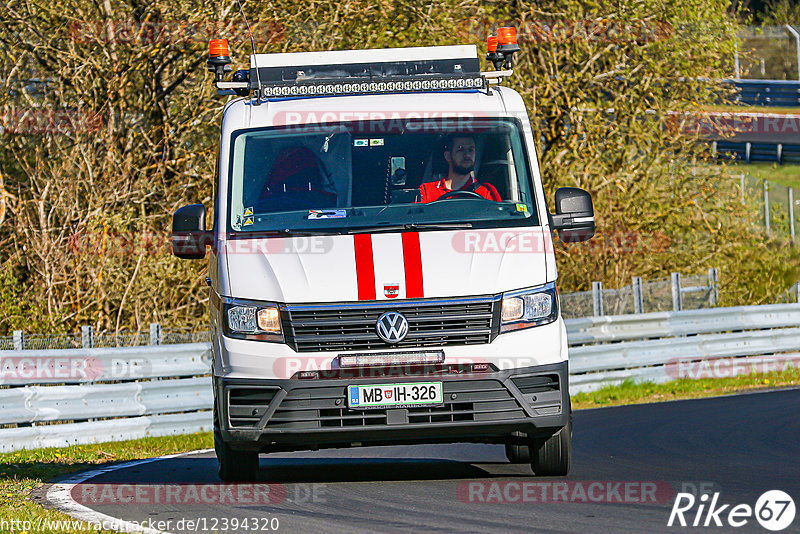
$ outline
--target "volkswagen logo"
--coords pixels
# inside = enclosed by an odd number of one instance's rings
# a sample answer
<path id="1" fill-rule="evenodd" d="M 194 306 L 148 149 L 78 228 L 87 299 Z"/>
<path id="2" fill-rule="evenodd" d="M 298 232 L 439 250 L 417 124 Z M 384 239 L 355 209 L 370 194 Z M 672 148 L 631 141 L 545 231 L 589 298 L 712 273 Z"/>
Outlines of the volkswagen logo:
<path id="1" fill-rule="evenodd" d="M 398 343 L 404 339 L 408 332 L 408 322 L 404 316 L 397 312 L 391 311 L 385 313 L 378 318 L 376 328 L 378 336 L 384 341 L 388 343 Z"/>

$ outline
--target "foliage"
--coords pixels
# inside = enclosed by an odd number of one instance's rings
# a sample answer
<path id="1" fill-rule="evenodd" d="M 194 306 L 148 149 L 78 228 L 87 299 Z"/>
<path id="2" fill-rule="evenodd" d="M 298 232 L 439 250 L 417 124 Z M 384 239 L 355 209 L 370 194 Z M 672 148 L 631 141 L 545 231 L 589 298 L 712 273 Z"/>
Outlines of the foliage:
<path id="1" fill-rule="evenodd" d="M 765 6 L 758 14 L 758 18 L 762 24 L 767 25 L 800 24 L 800 4 L 793 0 L 768 0 Z"/>
<path id="2" fill-rule="evenodd" d="M 49 330 L 75 330 L 80 324 L 93 324 L 98 331 L 142 330 L 153 320 L 170 327 L 205 325 L 207 294 L 204 263 L 177 260 L 170 255 L 167 240 L 172 212 L 181 205 L 200 201 L 211 208 L 218 122 L 224 101 L 215 95 L 204 65 L 208 37 L 229 36 L 235 64 L 245 65 L 250 46 L 235 2 L 105 0 L 101 2 L 6 0 L 0 27 L 0 78 L 5 82 L 1 105 L 5 130 L 0 152 L 0 261 L 16 274 L 24 304 L 41 311 Z M 788 247 L 767 243 L 754 230 L 753 216 L 732 199 L 737 192 L 713 173 L 691 173 L 706 157 L 702 145 L 677 125 L 674 111 L 693 110 L 716 101 L 721 88 L 712 81 L 728 73 L 735 26 L 724 0 L 637 0 L 632 2 L 559 0 L 531 2 L 491 0 L 303 2 L 278 1 L 245 4 L 261 52 L 365 48 L 482 42 L 489 30 L 507 22 L 519 26 L 522 48 L 515 78 L 510 82 L 525 97 L 539 144 L 540 167 L 549 199 L 557 186 L 578 185 L 594 193 L 600 242 L 558 248 L 562 292 L 585 288 L 591 279 L 602 279 L 608 287 L 626 284 L 632 275 L 655 277 L 676 270 L 689 273 L 720 265 L 731 303 L 771 299 L 791 275 L 798 256 Z M 537 38 L 544 20 L 662 28 L 655 38 L 618 34 L 599 38 L 574 35 L 565 40 Z M 619 236 L 635 236 L 636 246 L 618 246 Z M 760 273 L 765 284 L 752 288 L 753 273 Z M 2 315 L 18 313 L 4 299 Z M 752 269 L 739 269 L 742 260 Z"/>

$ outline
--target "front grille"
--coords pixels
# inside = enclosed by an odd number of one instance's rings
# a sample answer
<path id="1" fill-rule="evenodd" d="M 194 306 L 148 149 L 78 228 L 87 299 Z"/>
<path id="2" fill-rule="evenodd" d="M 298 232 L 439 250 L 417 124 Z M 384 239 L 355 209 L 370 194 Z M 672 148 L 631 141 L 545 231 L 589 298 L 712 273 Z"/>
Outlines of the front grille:
<path id="1" fill-rule="evenodd" d="M 287 344 L 298 352 L 363 350 L 396 347 L 408 348 L 453 345 L 485 344 L 490 342 L 497 333 L 500 312 L 499 297 L 485 297 L 472 299 L 390 302 L 366 305 L 360 304 L 344 304 L 333 306 L 289 306 L 283 318 Z M 376 327 L 377 319 L 388 310 L 402 313 L 409 322 L 409 330 L 405 340 L 395 344 L 388 344 L 378 337 Z"/>
<path id="2" fill-rule="evenodd" d="M 265 414 L 268 406 L 278 391 L 278 387 L 230 387 L 228 390 L 228 400 L 229 418 L 231 427 L 255 427 L 259 421 Z"/>
<path id="3" fill-rule="evenodd" d="M 525 418 L 525 413 L 510 392 L 497 380 L 443 381 L 444 406 L 395 409 L 352 410 L 347 408 L 347 386 L 336 386 L 309 388 L 301 388 L 290 390 L 267 423 L 267 429 L 289 429 L 293 430 L 331 428 L 390 426 L 396 424 L 419 424 L 445 422 L 472 421 L 476 422 L 507 420 Z"/>

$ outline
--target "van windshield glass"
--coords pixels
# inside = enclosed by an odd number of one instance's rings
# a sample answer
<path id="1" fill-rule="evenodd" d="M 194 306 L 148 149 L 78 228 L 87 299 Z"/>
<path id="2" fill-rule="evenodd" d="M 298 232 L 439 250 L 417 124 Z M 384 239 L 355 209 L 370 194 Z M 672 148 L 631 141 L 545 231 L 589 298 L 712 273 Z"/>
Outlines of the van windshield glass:
<path id="1" fill-rule="evenodd" d="M 235 232 L 268 232 L 272 231 L 314 233 L 388 230 L 409 225 L 422 228 L 522 226 L 538 225 L 530 169 L 520 129 L 515 119 L 368 121 L 281 127 L 237 131 L 233 134 L 228 198 L 229 230 Z"/>

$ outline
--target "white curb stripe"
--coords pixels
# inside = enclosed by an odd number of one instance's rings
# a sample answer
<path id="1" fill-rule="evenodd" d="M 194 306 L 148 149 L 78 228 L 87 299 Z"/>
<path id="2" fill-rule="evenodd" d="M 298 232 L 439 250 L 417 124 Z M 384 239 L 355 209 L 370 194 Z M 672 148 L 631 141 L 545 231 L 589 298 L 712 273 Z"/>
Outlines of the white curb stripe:
<path id="1" fill-rule="evenodd" d="M 102 523 L 105 530 L 107 525 L 113 524 L 119 528 L 118 532 L 153 534 L 170 534 L 169 532 L 153 529 L 131 522 L 113 517 L 93 510 L 79 503 L 73 499 L 71 492 L 75 486 L 97 476 L 117 470 L 162 460 L 195 454 L 199 454 L 213 451 L 214 449 L 200 450 L 126 462 L 79 473 L 52 485 L 47 492 L 46 498 L 57 509 L 74 518 L 93 524 Z"/>

